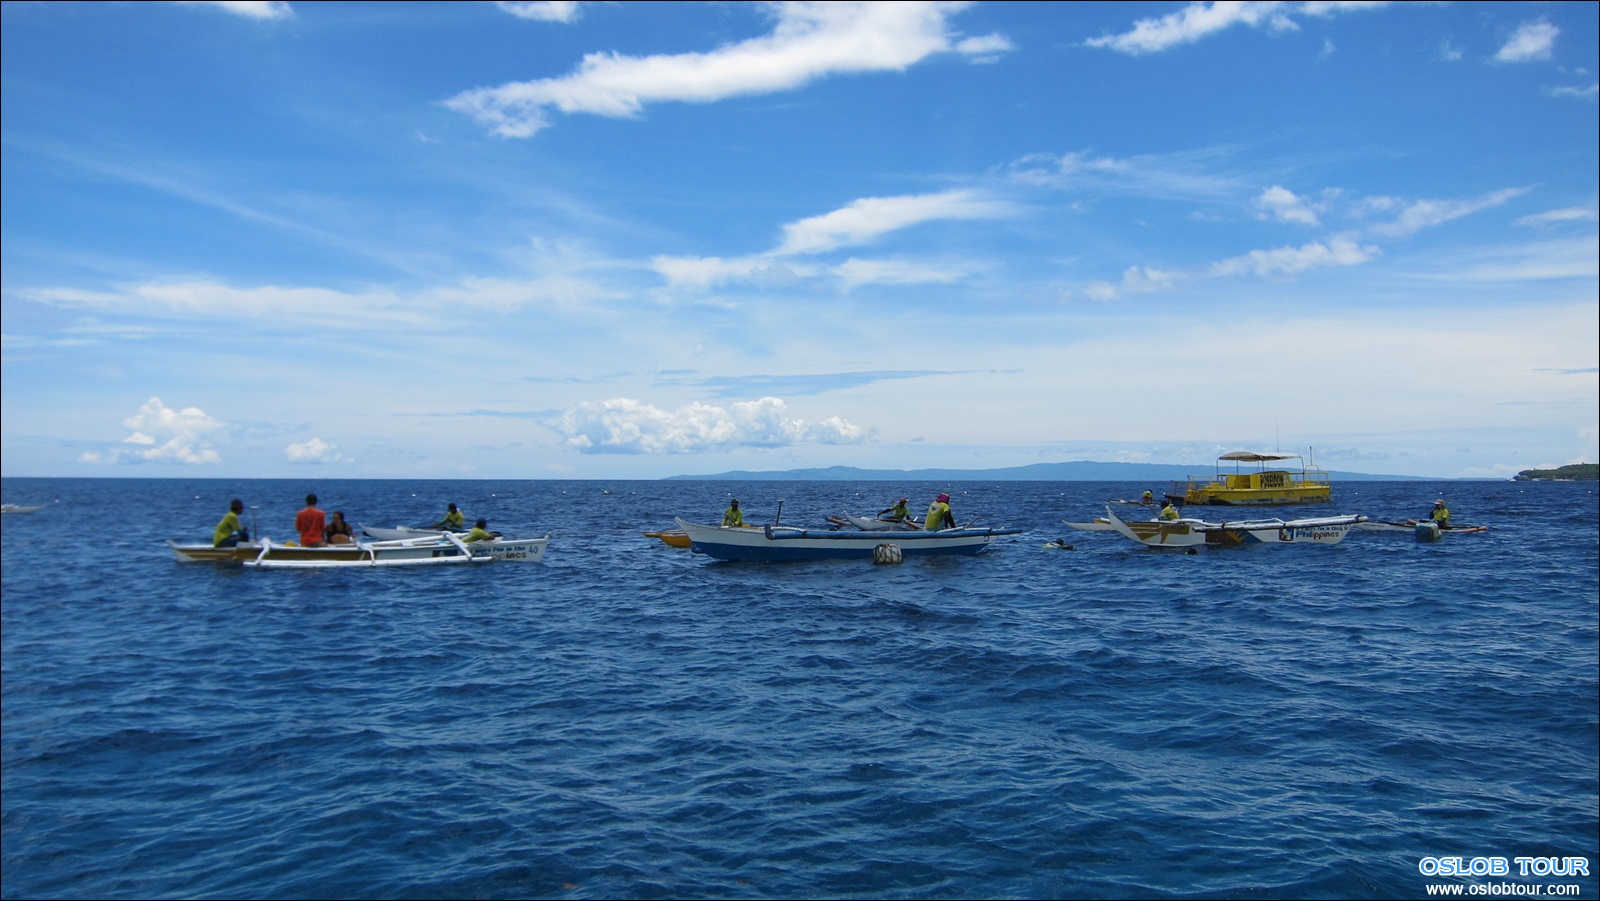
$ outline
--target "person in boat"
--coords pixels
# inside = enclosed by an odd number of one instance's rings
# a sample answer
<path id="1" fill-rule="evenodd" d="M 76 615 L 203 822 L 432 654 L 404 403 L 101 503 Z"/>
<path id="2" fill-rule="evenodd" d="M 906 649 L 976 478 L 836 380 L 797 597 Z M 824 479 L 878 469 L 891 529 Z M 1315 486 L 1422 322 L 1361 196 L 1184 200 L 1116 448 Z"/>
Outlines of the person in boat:
<path id="1" fill-rule="evenodd" d="M 1434 502 L 1432 510 L 1429 513 L 1427 518 L 1438 525 L 1440 529 L 1450 529 L 1450 512 L 1443 499 L 1441 498 Z"/>
<path id="2" fill-rule="evenodd" d="M 326 518 L 324 512 L 317 507 L 318 497 L 313 493 L 306 496 L 306 506 L 296 516 L 295 525 L 300 537 L 300 544 L 304 547 L 312 547 L 321 546 L 324 542 L 324 534 L 326 527 Z"/>
<path id="3" fill-rule="evenodd" d="M 485 518 L 478 518 L 475 523 L 473 528 L 461 539 L 465 542 L 472 542 L 486 540 L 491 540 L 495 538 L 495 534 L 487 529 L 487 523 Z"/>
<path id="4" fill-rule="evenodd" d="M 741 527 L 745 525 L 739 501 L 736 499 L 732 499 L 729 506 L 725 511 L 721 525 L 724 527 Z"/>
<path id="5" fill-rule="evenodd" d="M 1147 505 L 1153 505 L 1153 490 L 1145 490 L 1141 496 L 1140 503 Z"/>
<path id="6" fill-rule="evenodd" d="M 949 495 L 941 492 L 929 506 L 924 521 L 924 528 L 929 531 L 934 531 L 955 527 L 953 512 L 951 508 Z"/>
<path id="7" fill-rule="evenodd" d="M 235 498 L 230 503 L 230 510 L 221 518 L 214 531 L 213 547 L 235 547 L 242 541 L 249 541 L 248 531 L 242 527 L 239 514 L 243 512 L 244 507 L 241 499 Z"/>
<path id="8" fill-rule="evenodd" d="M 900 497 L 894 506 L 879 512 L 878 518 L 890 522 L 905 522 L 910 516 L 907 497 Z"/>
<path id="9" fill-rule="evenodd" d="M 449 503 L 446 513 L 441 520 L 433 524 L 431 528 L 440 530 L 459 531 L 464 530 L 464 515 L 460 512 L 455 503 Z"/>
<path id="10" fill-rule="evenodd" d="M 341 510 L 332 512 L 332 517 L 324 532 L 324 541 L 329 544 L 347 544 L 354 543 L 355 539 L 353 529 L 346 520 Z"/>
<path id="11" fill-rule="evenodd" d="M 1181 515 L 1179 509 L 1168 500 L 1162 500 L 1158 518 L 1163 521 L 1176 521 L 1180 519 Z"/>

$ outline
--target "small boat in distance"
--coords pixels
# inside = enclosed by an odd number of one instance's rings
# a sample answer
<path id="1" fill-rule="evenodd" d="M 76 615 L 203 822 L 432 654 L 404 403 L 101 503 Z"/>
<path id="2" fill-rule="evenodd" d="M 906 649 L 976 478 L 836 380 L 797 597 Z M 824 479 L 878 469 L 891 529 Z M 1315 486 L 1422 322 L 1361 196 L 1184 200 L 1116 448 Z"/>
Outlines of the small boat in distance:
<path id="1" fill-rule="evenodd" d="M 7 513 L 32 513 L 37 511 L 43 509 L 45 505 L 20 505 L 12 503 L 6 503 L 0 506 L 0 512 Z"/>
<path id="2" fill-rule="evenodd" d="M 1281 506 L 1329 502 L 1331 498 L 1331 482 L 1327 473 L 1314 465 L 1303 462 L 1297 471 L 1285 468 L 1267 468 L 1267 464 L 1285 460 L 1304 460 L 1299 454 L 1235 451 L 1219 456 L 1215 473 L 1210 477 L 1190 476 L 1186 482 L 1175 482 L 1165 497 L 1177 505 L 1246 506 Z M 1240 472 L 1240 463 L 1257 463 L 1257 470 Z M 1234 472 L 1224 472 L 1224 462 L 1234 463 Z"/>

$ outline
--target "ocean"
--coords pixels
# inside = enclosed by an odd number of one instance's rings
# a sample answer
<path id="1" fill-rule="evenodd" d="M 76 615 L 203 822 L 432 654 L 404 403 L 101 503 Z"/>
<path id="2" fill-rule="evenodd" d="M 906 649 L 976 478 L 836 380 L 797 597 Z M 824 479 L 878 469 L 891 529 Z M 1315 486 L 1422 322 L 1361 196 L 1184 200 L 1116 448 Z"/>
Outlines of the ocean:
<path id="1" fill-rule="evenodd" d="M 3 499 L 46 509 L 3 516 L 0 896 L 18 898 L 1422 898 L 1444 890 L 1482 897 L 1597 897 L 1600 838 L 1600 506 L 1595 483 L 1335 482 L 1333 504 L 1257 513 L 1419 518 L 1442 493 L 1458 520 L 1491 529 L 1420 544 L 1408 533 L 1353 533 L 1338 546 L 1256 546 L 1188 554 L 1147 550 L 1115 535 L 1066 529 L 1155 484 L 1088 482 L 311 481 L 6 478 Z M 233 496 L 243 498 L 259 532 L 283 541 L 306 492 L 365 525 L 425 524 L 452 502 L 510 536 L 553 534 L 544 562 L 409 570 L 266 571 L 176 561 L 163 541 L 205 542 Z M 720 563 L 641 535 L 678 517 L 715 522 L 733 495 L 755 521 L 822 526 L 829 514 L 876 512 L 905 494 L 917 510 L 948 489 L 958 521 L 1025 529 L 977 557 L 775 564 Z"/>

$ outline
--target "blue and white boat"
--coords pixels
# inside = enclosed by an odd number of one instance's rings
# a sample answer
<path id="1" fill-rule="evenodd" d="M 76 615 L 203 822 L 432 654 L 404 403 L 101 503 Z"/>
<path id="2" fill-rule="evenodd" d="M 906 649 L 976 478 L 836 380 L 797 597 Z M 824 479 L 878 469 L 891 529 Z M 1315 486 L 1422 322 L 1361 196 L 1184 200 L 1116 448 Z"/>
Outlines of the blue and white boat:
<path id="1" fill-rule="evenodd" d="M 973 555 L 983 552 L 996 538 L 1022 533 L 1020 529 L 962 527 L 936 531 L 845 531 L 819 530 L 782 526 L 767 526 L 760 528 L 732 528 L 692 523 L 679 518 L 675 522 L 689 537 L 692 551 L 725 560 L 768 562 L 827 559 L 874 559 L 874 549 L 885 543 L 896 545 L 904 556 L 939 555 Z"/>

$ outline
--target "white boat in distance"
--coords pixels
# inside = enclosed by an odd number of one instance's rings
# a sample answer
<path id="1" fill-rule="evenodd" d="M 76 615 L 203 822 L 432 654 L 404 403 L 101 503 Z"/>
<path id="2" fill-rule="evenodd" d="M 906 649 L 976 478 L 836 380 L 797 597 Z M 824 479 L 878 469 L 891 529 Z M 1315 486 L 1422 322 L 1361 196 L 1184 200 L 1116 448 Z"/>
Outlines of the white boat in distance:
<path id="1" fill-rule="evenodd" d="M 879 544 L 891 543 L 899 547 L 904 556 L 925 555 L 973 555 L 983 552 L 997 537 L 1022 533 L 1020 529 L 976 528 L 971 526 L 935 531 L 833 531 L 781 526 L 767 526 L 760 528 L 729 528 L 694 523 L 678 518 L 675 524 L 689 536 L 691 548 L 694 552 L 725 560 L 768 562 L 827 559 L 873 559 L 874 550 Z"/>
<path id="2" fill-rule="evenodd" d="M 1161 520 L 1126 522 L 1118 517 L 1107 507 L 1107 520 L 1113 530 L 1127 538 L 1150 547 L 1165 548 L 1224 547 L 1256 543 L 1273 544 L 1335 544 L 1341 541 L 1354 526 L 1367 520 L 1362 514 L 1290 520 L 1273 519 L 1215 523 L 1190 518 L 1168 521 Z"/>
<path id="3" fill-rule="evenodd" d="M 451 533 L 399 540 L 363 541 L 347 544 L 306 547 L 294 544 L 279 544 L 268 539 L 219 548 L 208 545 L 183 545 L 167 542 L 180 561 L 236 562 L 252 568 L 276 568 L 379 567 L 478 564 L 500 560 L 518 562 L 541 562 L 551 537 L 516 539 L 502 538 L 466 543 Z"/>

